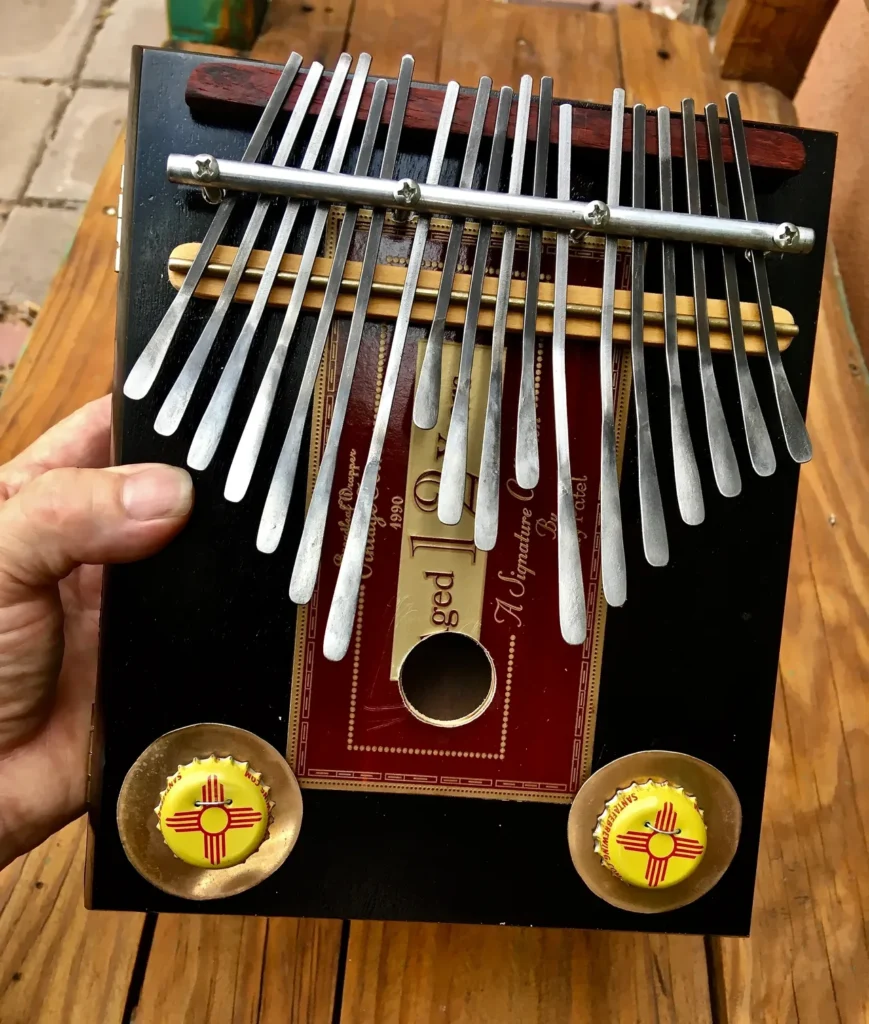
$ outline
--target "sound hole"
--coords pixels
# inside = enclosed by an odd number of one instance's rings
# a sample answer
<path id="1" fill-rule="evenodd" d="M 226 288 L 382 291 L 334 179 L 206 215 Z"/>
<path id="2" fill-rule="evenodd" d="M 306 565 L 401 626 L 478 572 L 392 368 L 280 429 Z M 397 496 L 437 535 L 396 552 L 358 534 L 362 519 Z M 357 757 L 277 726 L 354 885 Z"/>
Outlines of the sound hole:
<path id="1" fill-rule="evenodd" d="M 409 711 L 420 720 L 436 726 L 450 728 L 467 724 L 481 715 L 491 703 L 495 689 L 494 667 L 486 650 L 468 635 L 456 632 L 440 632 L 424 638 L 406 656 L 399 673 L 399 685 L 402 698 Z"/>

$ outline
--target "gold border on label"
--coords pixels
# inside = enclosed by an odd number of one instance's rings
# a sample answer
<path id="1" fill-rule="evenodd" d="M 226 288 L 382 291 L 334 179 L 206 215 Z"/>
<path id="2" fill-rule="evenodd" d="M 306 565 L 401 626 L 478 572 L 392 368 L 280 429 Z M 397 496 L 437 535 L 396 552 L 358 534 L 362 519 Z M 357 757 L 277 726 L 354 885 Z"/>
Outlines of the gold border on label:
<path id="1" fill-rule="evenodd" d="M 741 805 L 732 784 L 720 771 L 710 764 L 692 756 L 672 751 L 651 750 L 628 755 L 607 764 L 588 779 L 580 789 L 572 804 L 568 820 L 567 835 L 572 861 L 581 878 L 594 894 L 619 909 L 649 914 L 674 910 L 694 902 L 714 887 L 728 868 L 737 849 L 742 823 Z M 681 787 L 702 806 L 707 832 L 707 850 L 696 871 L 677 885 L 664 889 L 647 889 L 629 885 L 618 878 L 605 866 L 594 849 L 593 833 L 606 803 L 619 790 L 651 780 L 670 783 Z"/>
<path id="2" fill-rule="evenodd" d="M 156 887 L 169 894 L 192 900 L 225 898 L 248 890 L 274 873 L 288 857 L 298 837 L 302 818 L 302 799 L 297 780 L 284 757 L 273 746 L 251 732 L 219 723 L 199 723 L 164 734 L 151 744 L 134 763 L 125 777 L 117 803 L 117 819 L 120 838 L 126 855 L 139 874 Z M 274 802 L 267 837 L 256 851 L 242 863 L 226 868 L 201 868 L 186 863 L 174 855 L 164 840 L 154 813 L 168 776 L 197 757 L 204 759 L 212 755 L 249 762 L 269 786 L 269 802 Z"/>

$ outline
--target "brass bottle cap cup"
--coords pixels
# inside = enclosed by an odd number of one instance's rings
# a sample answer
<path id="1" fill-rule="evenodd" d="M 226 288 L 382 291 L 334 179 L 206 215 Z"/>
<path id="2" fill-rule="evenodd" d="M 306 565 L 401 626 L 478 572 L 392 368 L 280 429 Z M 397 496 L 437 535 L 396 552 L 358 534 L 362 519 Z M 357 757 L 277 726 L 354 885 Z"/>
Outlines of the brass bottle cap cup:
<path id="1" fill-rule="evenodd" d="M 283 756 L 263 739 L 245 730 L 221 724 L 201 723 L 164 734 L 148 747 L 129 770 L 121 789 L 117 807 L 118 830 L 127 858 L 144 878 L 167 893 L 195 900 L 221 898 L 243 892 L 267 878 L 285 861 L 297 839 L 302 819 L 302 799 L 297 780 Z"/>

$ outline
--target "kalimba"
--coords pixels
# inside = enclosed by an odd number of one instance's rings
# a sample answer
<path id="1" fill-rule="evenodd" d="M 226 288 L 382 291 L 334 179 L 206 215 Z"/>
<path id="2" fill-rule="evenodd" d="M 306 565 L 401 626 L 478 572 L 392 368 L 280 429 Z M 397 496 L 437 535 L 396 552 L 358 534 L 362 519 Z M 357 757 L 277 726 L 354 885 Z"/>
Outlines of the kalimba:
<path id="1" fill-rule="evenodd" d="M 134 62 L 122 212 L 114 438 L 118 462 L 165 461 L 192 468 L 198 497 L 190 526 L 158 557 L 106 572 L 91 785 L 90 905 L 97 908 L 414 919 L 739 934 L 748 932 L 799 464 L 812 456 L 805 420 L 836 138 L 806 130 L 744 122 L 734 93 L 722 121 L 715 106 L 627 110 L 621 89 L 610 106 L 553 99 L 553 81 L 524 77 L 516 94 L 484 77 L 475 89 L 414 83 L 410 56 L 391 80 L 369 78 L 370 57 L 342 55 L 332 72 L 293 53 L 283 70 L 247 61 L 141 49 Z"/>

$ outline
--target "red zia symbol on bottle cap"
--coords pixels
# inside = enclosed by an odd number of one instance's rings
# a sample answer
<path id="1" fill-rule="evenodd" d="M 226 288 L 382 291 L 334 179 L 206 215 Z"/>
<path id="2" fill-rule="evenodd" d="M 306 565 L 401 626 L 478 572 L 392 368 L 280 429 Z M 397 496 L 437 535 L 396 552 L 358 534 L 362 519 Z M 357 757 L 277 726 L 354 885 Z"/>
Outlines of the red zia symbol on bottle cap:
<path id="1" fill-rule="evenodd" d="M 650 888 L 656 887 L 665 880 L 668 865 L 670 860 L 675 857 L 693 860 L 703 854 L 704 846 L 694 839 L 680 838 L 681 829 L 676 828 L 677 815 L 671 802 L 667 802 L 657 813 L 654 824 L 648 821 L 644 823 L 649 832 L 632 831 L 616 836 L 616 841 L 627 850 L 646 854 L 648 858 L 645 878 Z"/>
<path id="2" fill-rule="evenodd" d="M 194 803 L 196 810 L 176 812 L 163 823 L 178 833 L 199 832 L 203 833 L 204 857 L 214 866 L 218 866 L 226 855 L 226 833 L 231 829 L 250 829 L 264 817 L 261 812 L 251 807 L 233 808 L 231 799 L 226 799 L 223 785 L 216 775 L 209 775 L 206 782 L 202 787 L 202 798 Z"/>

